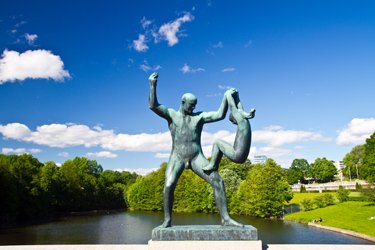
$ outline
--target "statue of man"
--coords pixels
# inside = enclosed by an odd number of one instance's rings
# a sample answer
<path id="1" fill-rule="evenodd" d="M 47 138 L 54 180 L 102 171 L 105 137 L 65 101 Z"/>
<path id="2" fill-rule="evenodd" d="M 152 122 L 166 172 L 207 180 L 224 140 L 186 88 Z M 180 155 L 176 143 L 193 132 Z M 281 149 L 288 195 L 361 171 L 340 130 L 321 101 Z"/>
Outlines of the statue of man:
<path id="1" fill-rule="evenodd" d="M 204 172 L 203 168 L 209 164 L 209 161 L 204 157 L 201 146 L 201 135 L 204 124 L 221 120 L 225 118 L 228 107 L 227 99 L 224 95 L 221 105 L 217 111 L 209 112 L 193 112 L 197 103 L 197 99 L 192 93 L 187 93 L 182 96 L 181 106 L 178 111 L 166 107 L 158 102 L 156 92 L 158 73 L 152 73 L 149 78 L 150 85 L 149 104 L 150 109 L 163 118 L 167 120 L 172 137 L 172 149 L 165 175 L 165 183 L 163 192 L 164 212 L 164 221 L 162 227 L 171 227 L 171 216 L 174 198 L 174 191 L 179 178 L 185 168 L 191 168 L 193 172 L 211 184 L 214 189 L 215 200 L 221 216 L 221 224 L 225 226 L 243 226 L 231 218 L 228 213 L 226 197 L 223 180 L 217 171 Z M 236 90 L 231 89 L 226 92 L 232 92 Z"/>

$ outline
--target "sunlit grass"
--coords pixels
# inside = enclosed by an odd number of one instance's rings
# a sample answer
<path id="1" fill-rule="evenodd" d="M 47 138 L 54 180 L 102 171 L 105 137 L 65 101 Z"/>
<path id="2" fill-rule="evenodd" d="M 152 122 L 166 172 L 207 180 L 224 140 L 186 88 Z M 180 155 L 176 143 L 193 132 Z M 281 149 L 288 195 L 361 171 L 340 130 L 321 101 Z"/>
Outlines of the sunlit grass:
<path id="1" fill-rule="evenodd" d="M 370 217 L 375 216 L 375 205 L 368 202 L 345 202 L 323 208 L 313 210 L 309 211 L 305 211 L 286 215 L 283 219 L 307 223 L 313 221 L 314 219 L 318 219 L 322 218 L 324 220 L 319 224 L 326 226 L 330 226 L 338 228 L 350 230 L 368 235 L 375 236 L 375 220 L 369 220 Z"/>

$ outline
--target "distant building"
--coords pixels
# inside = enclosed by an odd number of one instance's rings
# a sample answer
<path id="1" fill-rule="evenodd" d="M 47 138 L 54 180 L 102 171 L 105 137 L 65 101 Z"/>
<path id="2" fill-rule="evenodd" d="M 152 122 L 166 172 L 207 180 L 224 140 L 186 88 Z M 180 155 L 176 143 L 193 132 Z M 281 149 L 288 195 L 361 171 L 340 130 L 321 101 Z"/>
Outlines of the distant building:
<path id="1" fill-rule="evenodd" d="M 264 164 L 268 158 L 266 157 L 268 156 L 262 155 L 254 155 L 254 157 L 252 163 L 255 164 L 261 163 Z"/>
<path id="2" fill-rule="evenodd" d="M 337 170 L 338 174 L 336 176 L 338 179 L 342 181 L 343 179 L 343 169 L 345 168 L 345 164 L 341 161 L 336 160 L 336 161 L 331 160 L 331 161 L 335 166 Z"/>

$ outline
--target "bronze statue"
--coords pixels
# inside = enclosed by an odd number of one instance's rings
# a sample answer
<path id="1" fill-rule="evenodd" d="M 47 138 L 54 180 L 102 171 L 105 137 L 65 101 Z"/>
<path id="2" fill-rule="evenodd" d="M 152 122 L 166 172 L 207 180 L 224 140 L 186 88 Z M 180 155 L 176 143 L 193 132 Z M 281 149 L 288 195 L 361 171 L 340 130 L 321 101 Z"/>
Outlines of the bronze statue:
<path id="1" fill-rule="evenodd" d="M 164 212 L 164 221 L 161 227 L 171 227 L 171 215 L 174 198 L 174 192 L 178 179 L 185 168 L 190 168 L 195 173 L 206 181 L 209 182 L 214 189 L 215 200 L 221 216 L 221 224 L 225 226 L 243 226 L 231 218 L 228 213 L 226 196 L 223 181 L 216 168 L 220 160 L 223 153 L 238 162 L 246 159 L 250 148 L 251 130 L 247 130 L 246 138 L 240 139 L 244 136 L 237 133 L 234 151 L 242 146 L 246 146 L 240 157 L 230 157 L 230 145 L 225 145 L 222 148 L 223 141 L 216 141 L 214 147 L 218 147 L 212 164 L 204 157 L 201 146 L 201 135 L 204 124 L 221 120 L 225 118 L 228 107 L 228 99 L 230 105 L 233 117 L 239 128 L 249 124 L 247 120 L 253 117 L 255 111 L 252 110 L 249 114 L 245 113 L 239 100 L 237 91 L 234 89 L 227 90 L 218 111 L 208 112 L 193 112 L 197 104 L 197 99 L 192 93 L 187 93 L 182 96 L 181 104 L 178 111 L 166 107 L 158 102 L 156 92 L 158 73 L 152 73 L 149 78 L 150 85 L 149 104 L 150 109 L 163 118 L 167 120 L 172 137 L 172 149 L 165 175 L 165 183 L 163 192 Z"/>

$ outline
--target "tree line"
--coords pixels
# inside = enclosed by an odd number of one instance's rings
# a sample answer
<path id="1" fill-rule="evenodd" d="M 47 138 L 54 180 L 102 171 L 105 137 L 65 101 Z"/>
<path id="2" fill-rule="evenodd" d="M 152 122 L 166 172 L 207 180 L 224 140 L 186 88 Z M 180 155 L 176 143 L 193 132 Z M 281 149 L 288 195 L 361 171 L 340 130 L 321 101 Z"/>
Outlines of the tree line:
<path id="1" fill-rule="evenodd" d="M 238 214 L 251 215 L 261 217 L 280 217 L 283 212 L 283 205 L 292 199 L 293 195 L 290 185 L 288 184 L 285 171 L 274 160 L 269 159 L 263 164 L 251 164 L 249 161 L 242 164 L 238 164 L 231 162 L 227 159 L 223 158 L 218 169 L 224 182 L 228 201 L 228 207 L 231 214 Z M 218 212 L 217 208 L 215 204 L 213 190 L 211 186 L 191 171 L 186 169 L 182 174 L 177 184 L 175 191 L 175 198 L 173 210 L 179 212 Z M 166 163 L 163 163 L 159 169 L 146 176 L 138 178 L 136 182 L 129 188 L 126 194 L 127 203 L 130 208 L 138 210 L 162 211 L 163 207 L 162 193 L 163 191 Z"/>
<path id="2" fill-rule="evenodd" d="M 31 155 L 0 155 L 0 223 L 44 218 L 72 211 L 81 211 L 124 208 L 157 211 L 162 210 L 163 204 L 162 196 L 165 176 L 166 163 L 162 164 L 159 169 L 145 176 L 140 176 L 134 173 L 105 170 L 96 161 L 81 157 L 65 161 L 60 167 L 51 161 L 42 163 Z M 252 164 L 248 161 L 242 164 L 236 164 L 223 157 L 218 170 L 224 181 L 228 200 L 228 206 L 231 213 L 251 215 L 262 217 L 280 217 L 283 212 L 283 205 L 292 199 L 293 195 L 290 185 L 299 181 L 304 182 L 307 178 L 311 177 L 323 182 L 332 180 L 337 172 L 333 163 L 325 158 L 317 158 L 311 165 L 304 159 L 295 159 L 289 169 L 283 169 L 274 160 L 269 159 L 263 164 Z M 174 211 L 189 212 L 217 212 L 212 187 L 190 170 L 185 170 L 179 180 L 175 192 Z M 375 133 L 361 146 L 355 147 L 344 158 L 347 172 L 356 173 L 357 168 L 360 177 L 371 182 L 375 182 Z"/>
<path id="3" fill-rule="evenodd" d="M 94 160 L 90 160 L 84 157 L 77 157 L 72 160 L 67 160 L 59 167 L 53 162 L 42 163 L 31 155 L 27 154 L 22 155 L 0 155 L 0 222 L 6 224 L 16 221 L 33 220 L 52 217 L 62 213 L 74 211 L 84 211 L 100 209 L 110 209 L 125 208 L 124 194 L 129 186 L 135 182 L 139 175 L 134 173 L 105 170 Z"/>
<path id="4" fill-rule="evenodd" d="M 365 144 L 356 146 L 342 159 L 345 166 L 342 173 L 349 178 L 359 178 L 367 181 L 371 183 L 375 182 L 375 132 L 367 139 Z M 287 171 L 287 176 L 289 184 L 294 184 L 298 182 L 305 183 L 307 178 L 312 178 L 320 182 L 328 182 L 334 180 L 337 170 L 333 163 L 325 158 L 317 158 L 311 165 L 304 159 L 295 159 Z"/>

